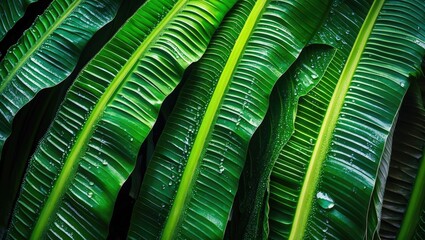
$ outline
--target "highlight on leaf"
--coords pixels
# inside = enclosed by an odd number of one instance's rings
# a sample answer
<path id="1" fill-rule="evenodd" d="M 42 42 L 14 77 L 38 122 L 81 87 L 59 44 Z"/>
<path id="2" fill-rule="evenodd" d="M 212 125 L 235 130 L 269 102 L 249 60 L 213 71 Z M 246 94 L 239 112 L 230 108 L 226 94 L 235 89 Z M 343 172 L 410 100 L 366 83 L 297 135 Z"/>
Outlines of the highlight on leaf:
<path id="1" fill-rule="evenodd" d="M 0 198 L 0 238 L 11 239 L 344 239 L 425 239 L 424 182 L 425 177 L 423 123 L 425 51 L 425 2 L 421 0 L 298 0 L 142 0 L 132 1 L 110 0 L 53 0 L 47 8 L 35 0 L 21 1 L 0 0 L 0 47 L 8 49 L 11 34 L 20 26 L 15 22 L 28 21 L 33 23 L 25 33 L 16 32 L 17 39 L 0 62 L 0 190 L 4 196 Z"/>

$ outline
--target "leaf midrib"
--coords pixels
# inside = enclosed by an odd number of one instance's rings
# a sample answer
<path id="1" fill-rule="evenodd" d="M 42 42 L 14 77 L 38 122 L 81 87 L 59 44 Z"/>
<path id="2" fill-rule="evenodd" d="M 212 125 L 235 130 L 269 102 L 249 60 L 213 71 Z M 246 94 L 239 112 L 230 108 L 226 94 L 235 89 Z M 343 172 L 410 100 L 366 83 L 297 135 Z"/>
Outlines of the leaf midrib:
<path id="1" fill-rule="evenodd" d="M 64 13 L 55 21 L 53 25 L 50 26 L 47 30 L 24 55 L 20 58 L 18 62 L 12 69 L 8 74 L 4 80 L 0 83 L 0 94 L 4 90 L 10 81 L 11 81 L 18 71 L 28 60 L 34 53 L 34 52 L 40 48 L 40 47 L 46 40 L 63 22 L 74 10 L 75 8 L 79 6 L 79 5 L 82 0 L 77 0 L 72 3 Z M 29 31 L 35 27 L 35 25 L 28 29 L 28 31 Z"/>
<path id="2" fill-rule="evenodd" d="M 88 140 L 92 135 L 96 125 L 106 106 L 132 70 L 135 65 L 153 43 L 155 43 L 161 32 L 167 26 L 170 21 L 180 10 L 184 6 L 188 0 L 179 0 L 169 12 L 153 30 L 136 50 L 112 81 L 99 100 L 88 118 L 70 151 L 62 169 L 43 208 L 35 226 L 30 239 L 40 239 L 48 226 L 50 216 L 52 215 L 56 208 L 61 197 L 66 190 L 68 183 L 72 178 L 71 177 L 76 171 L 75 163 L 77 163 L 81 155 L 87 147 Z"/>
<path id="3" fill-rule="evenodd" d="M 207 143 L 207 139 L 209 135 L 217 115 L 219 111 L 218 110 L 221 105 L 223 98 L 231 80 L 234 72 L 244 51 L 246 45 L 252 33 L 257 22 L 263 11 L 264 7 L 268 1 L 266 0 L 258 0 L 252 9 L 234 45 L 229 57 L 217 83 L 216 87 L 206 110 L 192 148 L 189 154 L 188 160 L 179 185 L 175 199 L 165 224 L 161 239 L 172 239 L 184 210 L 188 195 L 195 180 L 195 176 L 196 170 L 200 164 L 201 156 Z"/>
<path id="4" fill-rule="evenodd" d="M 323 162 L 326 157 L 332 138 L 333 133 L 348 90 L 356 69 L 359 63 L 367 42 L 372 31 L 380 11 L 384 3 L 384 0 L 375 0 L 369 11 L 361 28 L 352 49 L 339 79 L 325 115 L 310 161 L 301 191 L 296 210 L 289 238 L 291 240 L 303 238 L 314 199 L 314 195 L 320 175 Z"/>

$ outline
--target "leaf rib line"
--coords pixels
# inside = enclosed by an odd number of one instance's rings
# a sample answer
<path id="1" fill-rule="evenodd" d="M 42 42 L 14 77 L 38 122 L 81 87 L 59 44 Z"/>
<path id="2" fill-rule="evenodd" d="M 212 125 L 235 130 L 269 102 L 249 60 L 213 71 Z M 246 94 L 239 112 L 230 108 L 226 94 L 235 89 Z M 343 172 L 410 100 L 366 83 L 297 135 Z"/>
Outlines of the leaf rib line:
<path id="1" fill-rule="evenodd" d="M 164 18 L 159 23 L 136 50 L 112 81 L 101 97 L 88 118 L 70 151 L 62 169 L 43 208 L 34 228 L 31 239 L 40 239 L 43 235 L 49 222 L 50 217 L 56 209 L 57 204 L 64 192 L 72 175 L 74 175 L 77 169 L 75 166 L 79 159 L 81 154 L 87 146 L 88 140 L 92 135 L 100 117 L 109 102 L 120 88 L 125 79 L 131 72 L 133 68 L 153 43 L 155 43 L 161 32 L 175 15 L 180 12 L 180 9 L 186 4 L 187 0 L 179 0 Z"/>
<path id="2" fill-rule="evenodd" d="M 342 107 L 351 82 L 368 40 L 385 0 L 375 0 L 367 15 L 358 35 L 339 79 L 325 115 L 311 158 L 300 194 L 289 238 L 290 240 L 301 239 L 303 238 L 312 206 L 315 190 L 319 180 L 322 164 L 327 154 L 332 138 L 332 133 L 335 129 L 337 120 Z"/>
<path id="3" fill-rule="evenodd" d="M 70 5 L 64 14 L 49 28 L 23 56 L 8 74 L 4 80 L 0 83 L 0 94 L 5 89 L 7 85 L 13 78 L 18 71 L 27 61 L 30 57 L 45 41 L 63 22 L 74 10 L 78 7 L 82 0 L 77 0 Z M 32 28 L 28 29 L 31 30 Z"/>
<path id="4" fill-rule="evenodd" d="M 197 135 L 196 136 L 192 149 L 190 152 L 187 163 L 180 182 L 175 199 L 166 222 L 161 239 L 172 239 L 181 218 L 188 195 L 190 189 L 194 183 L 196 170 L 200 163 L 201 156 L 208 141 L 207 140 L 215 120 L 227 89 L 231 81 L 234 72 L 244 51 L 246 45 L 254 29 L 254 28 L 263 12 L 265 4 L 269 1 L 265 0 L 258 0 L 252 9 L 235 43 L 214 91 L 203 118 Z"/>

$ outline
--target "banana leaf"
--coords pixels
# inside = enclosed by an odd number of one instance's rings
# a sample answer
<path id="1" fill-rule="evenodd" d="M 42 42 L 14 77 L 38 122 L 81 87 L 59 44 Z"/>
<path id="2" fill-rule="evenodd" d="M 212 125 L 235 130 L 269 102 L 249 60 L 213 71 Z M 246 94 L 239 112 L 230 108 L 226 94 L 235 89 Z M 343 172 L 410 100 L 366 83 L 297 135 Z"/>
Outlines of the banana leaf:
<path id="1" fill-rule="evenodd" d="M 337 48 L 335 56 L 318 84 L 305 96 L 300 98 L 295 119 L 284 124 L 275 124 L 264 128 L 293 133 L 288 142 L 282 142 L 282 137 L 277 139 L 258 138 L 252 141 L 254 145 L 263 140 L 271 146 L 264 149 L 283 149 L 278 153 L 264 155 L 272 159 L 263 160 L 258 153 L 252 153 L 256 161 L 275 162 L 270 178 L 270 196 L 267 197 L 267 179 L 262 178 L 259 187 L 266 195 L 257 196 L 256 204 L 262 204 L 259 214 L 252 216 L 254 225 L 262 238 L 281 239 L 323 238 L 354 239 L 368 238 L 374 235 L 371 229 L 377 230 L 377 226 L 372 226 L 373 212 L 369 212 L 369 206 L 376 200 L 374 190 L 386 146 L 390 145 L 391 130 L 404 95 L 409 84 L 409 75 L 417 74 L 424 52 L 424 12 L 423 3 L 419 1 L 375 1 L 371 7 L 368 1 L 343 2 L 335 1 L 329 17 L 312 43 L 328 44 Z M 281 109 L 280 118 L 287 117 L 287 109 Z M 380 206 L 374 206 L 375 214 L 379 212 Z M 379 225 L 379 216 L 375 216 L 375 224 Z M 264 218 L 264 223 L 258 223 L 257 219 Z M 251 182 L 259 181 L 258 177 Z M 266 234 L 269 227 L 270 235 Z"/>
<path id="2" fill-rule="evenodd" d="M 122 185 L 133 169 L 140 146 L 154 124 L 161 104 L 165 97 L 175 88 L 188 65 L 199 59 L 205 50 L 212 35 L 226 13 L 234 3 L 233 1 L 216 1 L 182 0 L 174 2 L 157 0 L 150 0 L 141 7 L 81 72 L 68 92 L 51 126 L 31 159 L 13 215 L 7 237 L 14 239 L 67 238 L 94 239 L 105 239 L 108 234 L 108 227 L 117 195 Z"/>
<path id="3" fill-rule="evenodd" d="M 101 48 L 117 31 L 122 25 L 141 5 L 143 0 L 134 0 L 130 2 L 123 2 L 120 7 L 114 19 L 96 32 L 86 45 L 79 58 L 76 66 L 72 73 L 62 82 L 54 87 L 42 90 L 26 105 L 17 114 L 13 122 L 12 132 L 5 144 L 0 158 L 4 160 L 0 162 L 0 187 L 2 194 L 0 201 L 0 229 L 7 228 L 10 217 L 29 159 L 33 153 L 38 143 L 50 125 L 58 109 L 60 104 L 63 100 L 66 92 L 84 65 L 98 53 Z"/>
<path id="4" fill-rule="evenodd" d="M 424 199 L 421 195 L 424 187 L 420 174 L 425 174 L 425 172 L 419 172 L 423 167 L 423 162 L 425 146 L 425 112 L 422 94 L 416 82 L 413 82 L 405 99 L 401 108 L 399 120 L 396 125 L 393 148 L 388 180 L 385 187 L 384 202 L 382 210 L 382 222 L 379 231 L 380 239 L 414 239 L 415 232 L 421 229 L 420 224 L 421 215 L 423 211 L 423 206 Z M 416 190 L 416 196 L 413 197 L 412 193 Z M 422 81 L 425 79 L 412 79 Z M 408 214 L 407 209 L 410 210 Z"/>
<path id="5" fill-rule="evenodd" d="M 320 97 L 324 93 L 328 92 L 329 83 L 319 82 L 323 79 L 339 73 L 335 69 L 342 69 L 357 35 L 367 14 L 367 10 L 370 5 L 367 1 L 348 1 L 344 2 L 334 1 L 331 7 L 330 13 L 308 47 L 294 65 L 278 82 L 271 96 L 271 105 L 264 121 L 255 134 L 250 144 L 247 162 L 245 166 L 239 191 L 240 202 L 235 213 L 236 222 L 235 226 L 236 236 L 240 238 L 250 239 L 254 238 L 263 239 L 268 238 L 269 231 L 268 210 L 269 212 L 270 175 L 276 161 L 280 156 L 283 148 L 294 133 L 294 138 L 299 138 L 306 134 L 297 129 L 305 127 L 298 124 L 301 118 L 307 121 L 306 126 L 313 124 L 319 119 L 314 114 L 319 109 L 315 106 L 322 103 L 325 108 L 327 103 Z M 310 151 L 316 139 L 312 138 L 307 139 L 306 149 Z M 345 21 L 348 17 L 351 21 Z M 281 230 L 286 227 L 280 226 Z M 331 83 L 333 87 L 336 83 Z M 304 130 L 309 134 L 308 130 Z"/>
<path id="6" fill-rule="evenodd" d="M 270 98 L 271 104 L 265 118 L 264 122 L 255 133 L 249 147 L 247 162 L 243 170 L 241 184 L 239 188 L 238 194 L 241 199 L 237 206 L 234 217 L 235 226 L 233 226 L 237 238 L 254 239 L 262 239 L 267 238 L 268 224 L 264 224 L 267 220 L 267 192 L 269 179 L 275 160 L 278 156 L 283 146 L 293 134 L 295 115 L 297 112 L 297 107 L 298 101 L 315 87 L 323 76 L 335 56 L 337 49 L 328 45 L 312 44 L 304 49 L 300 56 L 287 72 L 281 77 L 274 88 Z M 282 131 L 276 131 L 276 129 L 282 129 Z"/>
<path id="7" fill-rule="evenodd" d="M 166 124 L 144 178 L 138 199 L 135 206 L 129 233 L 129 239 L 152 239 L 158 237 L 165 239 L 219 239 L 223 237 L 237 188 L 240 174 L 244 164 L 249 140 L 266 113 L 270 93 L 275 82 L 292 64 L 320 26 L 329 9 L 328 2 L 322 1 L 258 1 L 246 0 L 238 2 L 223 22 L 215 35 L 204 56 L 194 68 L 183 87 L 174 109 Z"/>
<path id="8" fill-rule="evenodd" d="M 39 1 L 37 0 L 1 0 L 0 3 L 0 42 L 4 37 L 7 33 L 15 24 L 19 19 L 23 17 L 28 6 L 29 5 L 33 3 Z"/>
<path id="9" fill-rule="evenodd" d="M 99 1 L 77 0 L 55 0 L 23 35 L 15 45 L 11 47 L 0 64 L 0 154 L 5 142 L 11 133 L 13 119 L 22 107 L 32 100 L 40 90 L 54 86 L 66 79 L 72 72 L 84 47 L 96 31 L 114 18 L 120 4 L 122 0 L 103 0 Z"/>

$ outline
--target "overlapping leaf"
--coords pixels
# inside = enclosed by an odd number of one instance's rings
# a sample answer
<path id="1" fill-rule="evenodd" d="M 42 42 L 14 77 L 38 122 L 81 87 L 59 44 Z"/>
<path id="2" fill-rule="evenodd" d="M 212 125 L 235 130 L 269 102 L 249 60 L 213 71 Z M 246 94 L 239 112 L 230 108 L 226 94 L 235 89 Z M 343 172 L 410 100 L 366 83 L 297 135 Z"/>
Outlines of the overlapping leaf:
<path id="1" fill-rule="evenodd" d="M 283 146 L 289 139 L 293 133 L 294 129 L 294 122 L 297 111 L 298 100 L 303 97 L 316 86 L 325 73 L 328 66 L 335 54 L 336 49 L 325 45 L 311 45 L 303 50 L 302 54 L 293 65 L 282 77 L 277 83 L 270 98 L 271 104 L 264 121 L 255 134 L 250 144 L 248 159 L 242 175 L 243 179 L 238 193 L 241 199 L 241 203 L 236 210 L 235 219 L 238 236 L 247 239 L 262 239 L 267 238 L 268 229 L 267 218 L 267 195 L 269 178 L 275 161 L 279 154 Z"/>
<path id="2" fill-rule="evenodd" d="M 29 4 L 39 1 L 37 0 L 12 0 L 14 1 L 7 0 L 4 0 L 0 1 L 0 41 L 2 40 L 7 33 L 24 14 Z"/>
<path id="3" fill-rule="evenodd" d="M 410 201 L 415 202 L 411 200 L 412 189 L 417 188 L 423 190 L 423 186 L 420 186 L 421 183 L 415 184 L 418 172 L 424 157 L 425 141 L 425 108 L 424 110 L 422 95 L 416 83 L 412 83 L 409 91 L 405 98 L 400 112 L 400 116 L 396 127 L 392 154 L 388 180 L 385 187 L 384 202 L 382 212 L 382 223 L 379 231 L 381 239 L 395 239 L 399 233 L 403 222 L 405 230 L 401 239 L 411 239 L 414 234 L 418 220 L 420 221 L 421 204 L 412 207 L 417 214 L 414 216 L 407 216 L 406 211 Z"/>
<path id="4" fill-rule="evenodd" d="M 343 2 L 335 1 L 330 16 L 313 42 L 333 45 L 339 49 L 323 77 L 313 90 L 300 99 L 295 121 L 295 132 L 279 154 L 271 176 L 269 206 L 270 238 L 328 238 L 355 239 L 362 238 L 372 233 L 366 231 L 377 228 L 366 225 L 368 216 L 368 208 L 376 181 L 380 163 L 397 112 L 408 85 L 408 77 L 417 71 L 424 53 L 423 34 L 424 10 L 422 2 L 400 1 L 376 1 L 371 9 L 367 1 Z M 356 35 L 362 24 L 362 29 L 353 46 Z M 368 18 L 363 19 L 369 10 Z M 344 69 L 342 65 L 347 61 Z M 287 131 L 286 127 L 280 131 Z"/>
<path id="5" fill-rule="evenodd" d="M 6 140 L 10 134 L 13 120 L 19 110 L 32 99 L 42 89 L 54 86 L 68 77 L 76 65 L 79 57 L 85 45 L 97 30 L 113 19 L 121 2 L 120 0 L 103 0 L 99 1 L 77 0 L 55 0 L 24 34 L 19 40 L 17 44 L 11 47 L 5 57 L 0 63 L 0 154 Z"/>
<path id="6" fill-rule="evenodd" d="M 141 238 L 150 239 L 160 236 L 164 239 L 176 238 L 191 239 L 219 239 L 223 237 L 243 165 L 250 138 L 264 117 L 268 104 L 268 98 L 274 84 L 295 60 L 319 27 L 328 9 L 326 2 L 320 1 L 256 1 L 246 0 L 238 3 L 222 24 L 212 41 L 205 55 L 195 67 L 181 91 L 177 104 L 168 120 L 144 179 L 132 219 L 129 238 Z"/>
<path id="7" fill-rule="evenodd" d="M 178 83 L 186 67 L 201 57 L 214 31 L 234 1 L 215 1 L 183 0 L 175 1 L 151 0 L 144 4 L 89 64 L 82 71 L 70 89 L 53 123 L 32 158 L 13 217 L 8 236 L 13 239 L 30 238 L 73 238 L 94 239 L 107 238 L 108 226 L 116 197 L 121 186 L 133 169 L 139 148 L 155 122 L 162 102 Z"/>

